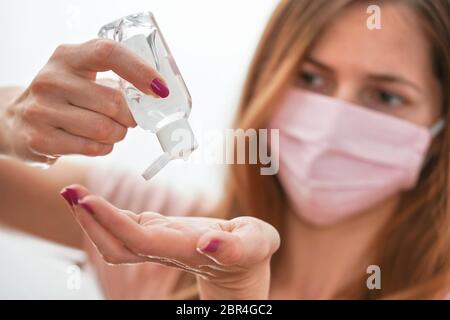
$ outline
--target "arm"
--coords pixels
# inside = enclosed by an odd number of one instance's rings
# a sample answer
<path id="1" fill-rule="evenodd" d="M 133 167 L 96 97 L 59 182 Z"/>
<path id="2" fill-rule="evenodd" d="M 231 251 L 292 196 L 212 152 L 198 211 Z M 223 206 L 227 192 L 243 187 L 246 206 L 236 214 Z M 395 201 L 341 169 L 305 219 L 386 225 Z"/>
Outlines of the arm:
<path id="1" fill-rule="evenodd" d="M 23 88 L 16 86 L 11 86 L 7 87 L 0 87 L 0 118 L 6 120 L 7 106 L 15 100 L 20 94 L 23 90 Z M 8 143 L 6 138 L 8 133 L 7 126 L 5 121 L 0 120 L 0 155 L 6 154 L 10 147 Z"/>
<path id="2" fill-rule="evenodd" d="M 68 183 L 85 183 L 84 174 L 87 168 L 61 161 L 48 170 L 41 170 L 33 168 L 13 159 L 0 159 L 0 223 L 51 240 L 75 247 L 81 247 L 81 231 L 74 221 L 72 216 L 59 195 L 59 191 Z M 6 107 L 23 92 L 23 88 L 17 87 L 0 87 L 0 110 L 6 112 Z M 7 147 L 6 142 L 7 133 L 5 122 L 0 120 L 0 154 L 5 154 Z M 8 119 L 4 115 L 3 120 Z"/>
<path id="3" fill-rule="evenodd" d="M 59 194 L 64 185 L 75 182 L 84 184 L 86 168 L 78 165 L 62 161 L 58 162 L 48 170 L 42 170 L 33 168 L 15 160 L 0 160 L 0 222 L 9 226 L 31 234 L 67 245 L 82 248 L 82 233 Z"/>

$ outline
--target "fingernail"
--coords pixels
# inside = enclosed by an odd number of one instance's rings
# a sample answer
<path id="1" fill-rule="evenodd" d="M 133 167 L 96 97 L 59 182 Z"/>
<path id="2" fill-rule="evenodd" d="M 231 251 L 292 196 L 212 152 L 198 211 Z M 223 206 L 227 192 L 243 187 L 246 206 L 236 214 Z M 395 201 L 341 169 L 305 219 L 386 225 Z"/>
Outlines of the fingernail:
<path id="1" fill-rule="evenodd" d="M 213 253 L 211 252 L 216 252 L 219 246 L 220 242 L 219 240 L 211 240 L 206 246 L 200 249 L 201 251 L 206 252 Z"/>
<path id="2" fill-rule="evenodd" d="M 169 94 L 169 90 L 166 86 L 160 79 L 157 78 L 152 81 L 150 86 L 154 93 L 158 95 L 158 96 L 162 98 L 166 98 Z"/>
<path id="3" fill-rule="evenodd" d="M 75 190 L 69 188 L 65 188 L 62 192 L 60 192 L 61 195 L 69 204 L 71 206 L 78 204 L 78 196 Z"/>
<path id="4" fill-rule="evenodd" d="M 94 214 L 94 210 L 86 203 L 79 203 L 79 205 L 85 209 L 85 210 L 91 214 Z"/>

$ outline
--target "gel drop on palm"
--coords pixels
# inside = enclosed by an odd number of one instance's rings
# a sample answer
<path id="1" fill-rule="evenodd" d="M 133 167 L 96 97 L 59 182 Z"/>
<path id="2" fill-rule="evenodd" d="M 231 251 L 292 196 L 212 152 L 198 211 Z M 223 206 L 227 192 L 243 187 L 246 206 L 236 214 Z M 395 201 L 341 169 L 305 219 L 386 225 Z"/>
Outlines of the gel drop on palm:
<path id="1" fill-rule="evenodd" d="M 143 93 L 124 79 L 120 79 L 121 88 L 125 96 L 132 114 L 137 124 L 142 128 L 155 133 L 164 152 L 143 172 L 143 177 L 148 180 L 158 173 L 170 160 L 182 158 L 186 160 L 190 153 L 198 147 L 197 143 L 187 119 L 190 113 L 192 103 L 190 95 L 177 66 L 153 16 L 149 11 L 124 17 L 102 27 L 99 32 L 99 37 L 113 40 L 121 43 L 133 51 L 146 61 L 164 77 L 165 82 L 169 89 L 169 96 L 165 98 L 157 98 Z"/>

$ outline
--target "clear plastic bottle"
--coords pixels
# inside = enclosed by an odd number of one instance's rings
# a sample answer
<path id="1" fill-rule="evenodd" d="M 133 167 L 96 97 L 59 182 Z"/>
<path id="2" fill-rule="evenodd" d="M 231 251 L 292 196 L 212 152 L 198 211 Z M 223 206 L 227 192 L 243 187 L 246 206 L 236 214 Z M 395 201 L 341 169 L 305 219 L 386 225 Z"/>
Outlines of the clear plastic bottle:
<path id="1" fill-rule="evenodd" d="M 165 98 L 157 98 L 143 93 L 124 79 L 120 79 L 120 84 L 134 119 L 140 127 L 156 134 L 162 148 L 163 152 L 147 169 L 142 176 L 147 180 L 151 178 L 165 166 L 170 160 L 180 158 L 187 159 L 190 153 L 198 147 L 197 143 L 187 119 L 190 113 L 192 104 L 191 97 L 171 53 L 151 12 L 143 12 L 124 17 L 102 27 L 98 33 L 99 37 L 113 40 L 121 43 L 136 53 L 145 60 L 162 75 L 169 89 L 169 96 Z"/>

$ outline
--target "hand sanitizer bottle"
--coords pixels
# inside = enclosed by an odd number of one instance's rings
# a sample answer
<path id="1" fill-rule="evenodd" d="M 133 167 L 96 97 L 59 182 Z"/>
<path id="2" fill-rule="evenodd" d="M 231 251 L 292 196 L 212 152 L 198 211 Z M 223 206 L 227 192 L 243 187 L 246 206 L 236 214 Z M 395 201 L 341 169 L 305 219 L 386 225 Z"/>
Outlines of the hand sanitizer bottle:
<path id="1" fill-rule="evenodd" d="M 143 172 L 143 177 L 148 180 L 158 173 L 170 160 L 182 158 L 186 160 L 190 153 L 198 147 L 197 143 L 187 119 L 190 113 L 192 103 L 190 95 L 178 68 L 164 39 L 152 13 L 148 12 L 133 14 L 117 20 L 102 27 L 98 33 L 99 37 L 118 41 L 133 51 L 146 61 L 163 76 L 170 92 L 167 98 L 158 98 L 144 94 L 124 79 L 120 79 L 121 88 L 125 96 L 132 114 L 137 124 L 142 128 L 155 133 L 164 152 Z"/>

